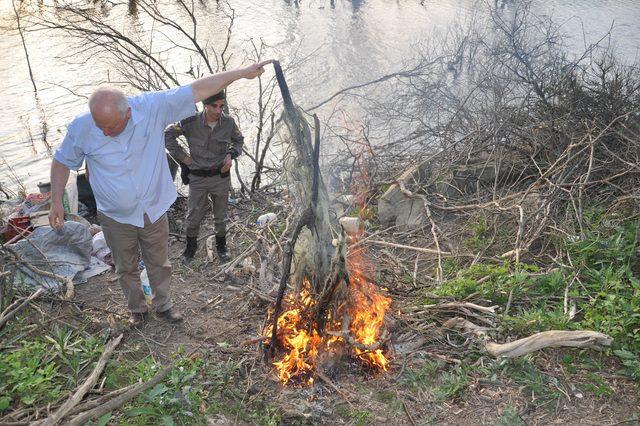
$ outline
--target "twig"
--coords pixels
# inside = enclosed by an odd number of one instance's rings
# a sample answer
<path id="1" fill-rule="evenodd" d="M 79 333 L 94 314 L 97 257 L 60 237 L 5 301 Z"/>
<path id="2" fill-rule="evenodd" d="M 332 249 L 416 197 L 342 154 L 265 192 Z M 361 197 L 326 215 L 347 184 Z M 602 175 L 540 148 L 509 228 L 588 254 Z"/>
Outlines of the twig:
<path id="1" fill-rule="evenodd" d="M 45 271 L 38 268 L 34 266 L 25 260 L 12 248 L 8 246 L 1 247 L 12 254 L 18 262 L 26 267 L 33 272 L 39 275 L 54 279 L 65 285 L 65 291 L 66 289 L 65 297 L 68 299 L 73 299 L 75 291 L 74 286 L 71 277 L 64 277 L 51 272 Z"/>
<path id="2" fill-rule="evenodd" d="M 68 416 L 78 414 L 87 411 L 96 407 L 102 404 L 106 401 L 110 400 L 117 396 L 125 393 L 131 389 L 138 385 L 138 383 L 134 383 L 123 388 L 119 388 L 97 398 L 84 402 L 70 410 L 67 414 Z"/>
<path id="3" fill-rule="evenodd" d="M 258 242 L 256 241 L 250 246 L 242 253 L 229 263 L 222 265 L 220 270 L 214 275 L 213 279 L 216 279 L 223 275 L 229 274 L 234 268 L 254 251 Z"/>
<path id="4" fill-rule="evenodd" d="M 416 426 L 416 424 L 410 413 L 406 404 L 405 401 L 402 401 L 402 404 L 405 412 L 410 422 L 413 426 Z"/>
<path id="5" fill-rule="evenodd" d="M 7 312 L 4 316 L 0 318 L 0 329 L 12 318 L 23 309 L 28 304 L 32 301 L 39 297 L 45 290 L 43 288 L 39 288 L 21 303 L 17 307 L 11 311 Z"/>
<path id="6" fill-rule="evenodd" d="M 450 256 L 453 254 L 450 252 L 442 251 L 434 249 L 425 248 L 405 245 L 383 241 L 377 240 L 369 240 L 369 242 L 374 244 L 391 247 L 406 249 L 419 252 L 444 256 Z"/>

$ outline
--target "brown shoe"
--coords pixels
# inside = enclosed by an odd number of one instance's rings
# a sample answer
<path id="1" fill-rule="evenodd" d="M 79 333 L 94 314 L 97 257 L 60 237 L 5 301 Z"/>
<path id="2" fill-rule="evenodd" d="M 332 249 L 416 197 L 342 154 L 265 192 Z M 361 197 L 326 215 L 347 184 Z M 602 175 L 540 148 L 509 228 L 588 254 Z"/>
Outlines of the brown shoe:
<path id="1" fill-rule="evenodd" d="M 164 319 L 172 323 L 176 323 L 181 321 L 183 320 L 183 316 L 182 315 L 178 310 L 174 308 L 171 308 L 167 310 L 162 312 L 156 312 L 159 317 Z"/>
<path id="2" fill-rule="evenodd" d="M 146 313 L 135 313 L 131 312 L 129 316 L 128 322 L 130 326 L 135 327 L 139 327 L 143 325 L 146 319 Z"/>

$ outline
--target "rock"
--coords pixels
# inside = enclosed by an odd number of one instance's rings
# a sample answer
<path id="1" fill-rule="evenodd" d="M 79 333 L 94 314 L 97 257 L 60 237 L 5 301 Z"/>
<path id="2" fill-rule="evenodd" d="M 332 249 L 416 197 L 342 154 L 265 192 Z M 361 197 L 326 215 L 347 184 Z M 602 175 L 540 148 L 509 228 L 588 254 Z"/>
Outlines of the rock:
<path id="1" fill-rule="evenodd" d="M 468 164 L 462 165 L 457 165 L 453 167 L 454 182 L 457 188 L 458 188 L 465 193 L 475 193 L 478 183 L 482 186 L 492 186 L 496 178 L 496 166 L 495 161 L 488 161 L 490 162 Z"/>
<path id="2" fill-rule="evenodd" d="M 380 223 L 384 226 L 396 226 L 400 230 L 415 229 L 422 225 L 424 217 L 424 206 L 422 201 L 418 198 L 410 198 L 403 194 L 400 189 L 398 184 L 393 184 L 378 201 L 378 216 Z"/>
<path id="3" fill-rule="evenodd" d="M 408 230 L 417 228 L 423 224 L 425 217 L 425 213 L 423 201 L 417 197 L 408 197 L 402 192 L 398 183 L 391 185 L 378 201 L 378 216 L 380 223 L 384 226 L 396 226 L 400 230 Z M 432 172 L 428 164 L 425 162 L 408 168 L 398 179 L 398 182 L 404 182 L 405 188 L 411 191 L 416 191 L 424 184 Z"/>

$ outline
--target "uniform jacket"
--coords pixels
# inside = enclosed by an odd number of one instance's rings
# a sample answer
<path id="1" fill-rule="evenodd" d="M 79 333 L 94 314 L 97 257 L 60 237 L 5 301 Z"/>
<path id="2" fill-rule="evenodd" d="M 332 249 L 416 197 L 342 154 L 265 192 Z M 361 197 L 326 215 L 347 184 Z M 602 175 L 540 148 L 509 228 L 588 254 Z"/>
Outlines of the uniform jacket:
<path id="1" fill-rule="evenodd" d="M 189 169 L 208 170 L 222 167 L 225 156 L 229 153 L 234 159 L 241 154 L 244 138 L 233 118 L 223 112 L 216 126 L 212 129 L 206 122 L 205 112 L 201 112 L 167 127 L 164 133 L 166 148 L 175 159 L 182 162 L 186 156 L 190 155 L 193 161 Z M 186 153 L 176 140 L 180 136 L 185 136 L 190 154 Z"/>

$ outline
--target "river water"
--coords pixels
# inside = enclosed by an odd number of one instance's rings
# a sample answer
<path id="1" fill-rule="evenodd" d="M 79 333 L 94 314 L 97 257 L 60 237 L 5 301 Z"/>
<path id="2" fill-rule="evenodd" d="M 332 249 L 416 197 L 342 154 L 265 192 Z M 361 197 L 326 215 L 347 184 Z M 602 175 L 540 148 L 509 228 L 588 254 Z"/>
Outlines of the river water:
<path id="1" fill-rule="evenodd" d="M 296 64 L 295 72 L 288 75 L 294 98 L 303 107 L 313 105 L 342 88 L 371 80 L 397 70 L 417 56 L 416 47 L 422 42 L 446 33 L 448 29 L 480 7 L 487 7 L 487 3 L 461 0 L 229 0 L 235 16 L 229 52 L 233 52 L 230 68 L 241 65 L 251 47 L 250 40 L 263 40 L 284 64 Z M 86 109 L 86 98 L 97 84 L 115 78 L 114 65 L 83 54 L 68 55 L 75 50 L 70 39 L 60 34 L 40 32 L 26 32 L 25 39 L 38 91 L 36 97 L 28 73 L 25 52 L 17 30 L 11 0 L 0 0 L 0 82 L 0 93 L 3 105 L 0 109 L 0 184 L 16 190 L 20 181 L 31 192 L 39 181 L 47 181 L 51 150 L 64 138 L 66 125 L 73 117 Z M 638 59 L 640 45 L 640 0 L 575 0 L 555 1 L 533 0 L 533 13 L 552 16 L 570 36 L 570 46 L 577 53 L 588 43 L 598 40 L 613 26 L 611 41 L 618 53 L 630 63 Z M 195 3 L 205 29 L 203 37 L 210 45 L 219 49 L 224 43 L 228 10 L 206 1 Z M 257 87 L 255 82 L 242 82 L 233 86 L 230 97 L 236 106 L 250 105 Z M 167 53 L 164 58 L 176 70 L 185 71 L 189 68 L 188 60 L 180 53 Z M 117 28 L 150 31 L 145 22 L 132 23 L 136 17 L 122 16 L 116 24 Z M 248 117 L 240 117 L 241 126 L 248 140 L 255 130 Z M 496 0 L 495 4 L 506 10 L 515 7 L 513 0 Z M 54 0 L 38 0 L 46 6 Z M 43 132 L 43 120 L 47 125 Z"/>

